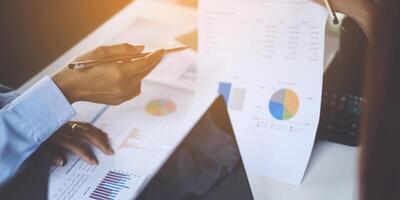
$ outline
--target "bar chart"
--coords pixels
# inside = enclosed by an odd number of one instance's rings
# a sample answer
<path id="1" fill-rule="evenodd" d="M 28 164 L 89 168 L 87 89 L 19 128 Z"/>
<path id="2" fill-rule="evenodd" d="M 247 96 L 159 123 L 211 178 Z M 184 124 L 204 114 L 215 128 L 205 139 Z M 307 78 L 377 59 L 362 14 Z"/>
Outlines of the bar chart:
<path id="1" fill-rule="evenodd" d="M 117 149 L 118 150 L 131 149 L 139 149 L 143 150 L 144 149 L 141 145 L 140 141 L 142 141 L 145 137 L 143 134 L 142 135 L 138 129 L 133 129 L 129 134 L 123 141 L 119 146 Z"/>
<path id="2" fill-rule="evenodd" d="M 90 197 L 91 199 L 100 200 L 104 200 L 117 199 L 117 195 L 123 190 L 125 189 L 129 189 L 127 182 L 131 179 L 131 175 L 127 173 L 123 173 L 115 171 L 109 171 L 107 174 L 100 183 L 91 194 Z"/>
<path id="3" fill-rule="evenodd" d="M 228 109 L 240 111 L 243 110 L 246 94 L 247 92 L 245 88 L 234 87 L 233 88 L 232 83 L 226 82 L 220 82 L 219 84 L 218 93 L 223 96 L 226 104 L 230 108 Z"/>

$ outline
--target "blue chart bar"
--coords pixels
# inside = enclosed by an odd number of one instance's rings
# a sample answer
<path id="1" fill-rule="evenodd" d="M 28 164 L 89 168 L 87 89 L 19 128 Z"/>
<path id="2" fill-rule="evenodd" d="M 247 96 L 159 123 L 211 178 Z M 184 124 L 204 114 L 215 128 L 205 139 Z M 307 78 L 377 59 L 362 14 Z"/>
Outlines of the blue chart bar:
<path id="1" fill-rule="evenodd" d="M 221 82 L 220 84 L 219 82 L 219 88 L 218 90 L 219 94 L 223 96 L 225 101 L 226 105 L 228 105 L 230 95 L 232 86 L 232 84 L 230 83 Z"/>
<path id="2" fill-rule="evenodd" d="M 123 189 L 127 189 L 129 188 L 126 184 L 127 181 L 130 180 L 130 175 L 118 172 L 113 171 L 109 171 L 105 177 L 96 188 L 92 193 L 90 196 L 91 199 L 100 200 L 106 200 L 115 199 L 119 192 Z"/>

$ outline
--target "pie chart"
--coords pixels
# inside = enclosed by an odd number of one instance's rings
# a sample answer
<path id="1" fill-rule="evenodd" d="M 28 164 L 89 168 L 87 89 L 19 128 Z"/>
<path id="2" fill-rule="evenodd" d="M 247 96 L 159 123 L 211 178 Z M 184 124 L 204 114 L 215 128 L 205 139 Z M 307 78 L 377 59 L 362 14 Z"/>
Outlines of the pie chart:
<path id="1" fill-rule="evenodd" d="M 281 89 L 274 93 L 270 100 L 269 104 L 269 108 L 270 112 L 275 119 L 282 120 L 288 120 L 294 117 L 298 111 L 299 109 L 299 99 L 297 94 L 293 91 L 289 89 Z"/>
<path id="2" fill-rule="evenodd" d="M 175 112 L 177 108 L 176 104 L 172 101 L 165 99 L 158 99 L 151 101 L 147 104 L 146 109 L 146 111 L 150 114 L 154 116 L 165 116 L 171 114 Z"/>

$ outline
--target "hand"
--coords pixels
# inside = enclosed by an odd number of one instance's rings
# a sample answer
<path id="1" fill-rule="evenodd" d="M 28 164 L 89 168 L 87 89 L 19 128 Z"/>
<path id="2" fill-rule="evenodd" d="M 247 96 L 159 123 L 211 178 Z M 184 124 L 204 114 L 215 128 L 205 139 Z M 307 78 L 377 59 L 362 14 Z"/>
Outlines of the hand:
<path id="1" fill-rule="evenodd" d="M 373 0 L 330 0 L 333 8 L 336 12 L 341 12 L 354 19 L 359 25 L 368 38 L 371 38 L 373 22 L 377 17 L 377 3 Z M 316 2 L 324 6 L 325 6 L 324 0 L 313 0 Z"/>
<path id="2" fill-rule="evenodd" d="M 86 162 L 91 165 L 97 165 L 98 161 L 92 151 L 90 145 L 93 145 L 100 149 L 104 154 L 109 155 L 113 155 L 114 153 L 109 143 L 107 135 L 99 129 L 90 124 L 86 123 L 74 122 L 69 122 L 61 128 L 47 140 L 46 145 L 47 151 L 50 155 L 52 159 L 54 165 L 61 166 L 65 165 L 67 161 L 64 154 L 64 150 L 69 150 L 77 155 Z"/>
<path id="3" fill-rule="evenodd" d="M 111 63 L 90 67 L 72 70 L 66 67 L 52 77 L 54 81 L 71 104 L 77 101 L 86 101 L 105 104 L 117 105 L 126 101 L 140 94 L 141 82 L 161 60 L 164 54 L 164 50 L 159 50 L 142 58 L 139 58 L 129 62 L 117 63 Z M 79 57 L 75 61 L 91 60 L 92 59 L 99 60 L 103 59 L 123 56 L 140 54 L 143 50 L 145 46 L 134 46 L 127 44 L 122 44 L 111 46 L 102 46 Z"/>

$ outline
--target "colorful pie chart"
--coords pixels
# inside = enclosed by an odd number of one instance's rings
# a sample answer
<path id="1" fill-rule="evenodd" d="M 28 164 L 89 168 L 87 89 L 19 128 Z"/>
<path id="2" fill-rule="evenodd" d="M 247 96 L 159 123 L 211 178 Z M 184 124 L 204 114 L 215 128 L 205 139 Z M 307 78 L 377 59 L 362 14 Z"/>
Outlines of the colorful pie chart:
<path id="1" fill-rule="evenodd" d="M 289 89 L 282 89 L 274 93 L 270 100 L 269 104 L 269 108 L 270 112 L 275 119 L 282 120 L 288 120 L 294 117 L 295 116 L 299 109 L 299 99 L 297 94 L 293 91 Z"/>
<path id="2" fill-rule="evenodd" d="M 158 99 L 151 101 L 147 104 L 146 109 L 146 111 L 150 114 L 154 116 L 165 116 L 171 114 L 175 112 L 177 108 L 176 104 L 172 101 L 165 99 Z"/>

